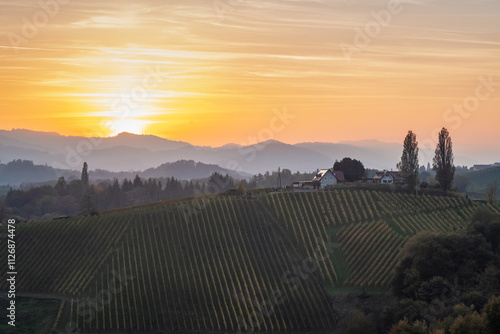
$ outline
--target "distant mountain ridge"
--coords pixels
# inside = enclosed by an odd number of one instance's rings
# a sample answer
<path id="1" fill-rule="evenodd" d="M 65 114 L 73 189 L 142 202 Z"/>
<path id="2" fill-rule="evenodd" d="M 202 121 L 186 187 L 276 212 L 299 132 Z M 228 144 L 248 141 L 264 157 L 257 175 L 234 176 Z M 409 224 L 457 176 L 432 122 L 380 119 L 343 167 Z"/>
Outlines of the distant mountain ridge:
<path id="1" fill-rule="evenodd" d="M 293 171 L 310 172 L 319 169 L 332 167 L 335 161 L 347 157 L 358 159 L 368 168 L 383 169 L 394 169 L 401 156 L 402 144 L 380 142 L 375 140 L 353 142 L 327 143 L 310 142 L 292 145 L 273 140 L 246 146 L 231 143 L 218 147 L 195 146 L 185 142 L 170 140 L 151 135 L 138 135 L 127 133 L 122 133 L 114 137 L 102 138 L 92 138 L 73 136 L 64 136 L 57 134 L 17 129 L 12 131 L 0 130 L 0 161 L 4 163 L 17 159 L 33 160 L 35 164 L 45 164 L 62 169 L 81 170 L 82 162 L 87 161 L 91 169 L 99 169 L 117 172 L 144 171 L 164 164 L 184 160 L 192 160 L 211 165 L 217 165 L 225 169 L 252 174 L 286 168 Z M 456 156 L 456 164 L 473 165 L 477 160 Z M 427 164 L 434 152 L 421 150 L 427 160 L 422 159 L 421 164 Z"/>

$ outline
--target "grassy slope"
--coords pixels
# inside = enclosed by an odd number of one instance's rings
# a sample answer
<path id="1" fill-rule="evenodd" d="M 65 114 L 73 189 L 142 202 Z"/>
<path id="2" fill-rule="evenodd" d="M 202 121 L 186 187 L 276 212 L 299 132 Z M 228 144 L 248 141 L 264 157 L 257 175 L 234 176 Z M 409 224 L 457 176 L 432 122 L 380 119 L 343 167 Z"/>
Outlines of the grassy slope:
<path id="1" fill-rule="evenodd" d="M 16 300 L 16 327 L 9 326 L 3 314 L 0 326 L 0 333 L 5 334 L 44 334 L 50 331 L 56 319 L 61 302 L 59 300 L 49 299 L 38 299 L 17 297 Z M 0 300 L 0 307 L 3 313 L 8 306 L 9 300 L 2 297 Z"/>
<path id="2" fill-rule="evenodd" d="M 455 184 L 457 184 L 462 188 L 461 191 L 466 191 L 470 193 L 479 194 L 486 194 L 487 189 L 491 185 L 497 185 L 497 197 L 500 197 L 500 167 L 496 167 L 481 171 L 455 175 Z"/>

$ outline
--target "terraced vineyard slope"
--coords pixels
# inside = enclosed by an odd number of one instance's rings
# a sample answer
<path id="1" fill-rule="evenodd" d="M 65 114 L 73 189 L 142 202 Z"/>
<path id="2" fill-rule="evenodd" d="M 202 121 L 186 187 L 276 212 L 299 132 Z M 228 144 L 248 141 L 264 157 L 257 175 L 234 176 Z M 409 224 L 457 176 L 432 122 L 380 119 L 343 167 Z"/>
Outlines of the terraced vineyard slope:
<path id="1" fill-rule="evenodd" d="M 59 331 L 78 328 L 83 332 L 211 331 L 230 332 L 249 330 L 266 332 L 277 331 L 321 331 L 331 329 L 337 320 L 328 295 L 336 290 L 355 287 L 388 288 L 400 249 L 410 237 L 421 231 L 452 231 L 464 226 L 477 205 L 463 198 L 415 196 L 373 191 L 338 189 L 340 190 L 302 193 L 270 193 L 253 198 L 224 196 L 166 203 L 105 213 L 95 217 L 79 217 L 42 223 L 18 224 L 16 233 L 18 276 L 17 289 L 21 294 L 57 296 L 62 301 L 53 328 Z M 1 239 L 0 247 L 3 253 L 6 249 L 6 239 Z M 6 281 L 1 281 L 0 289 L 7 290 Z M 498 207 L 489 205 L 494 211 L 500 212 Z"/>

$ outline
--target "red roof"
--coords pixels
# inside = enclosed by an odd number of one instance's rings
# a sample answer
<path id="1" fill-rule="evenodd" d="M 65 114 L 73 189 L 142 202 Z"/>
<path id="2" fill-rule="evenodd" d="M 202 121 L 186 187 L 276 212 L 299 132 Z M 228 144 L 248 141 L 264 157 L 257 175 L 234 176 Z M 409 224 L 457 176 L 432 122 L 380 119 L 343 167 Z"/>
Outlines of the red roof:
<path id="1" fill-rule="evenodd" d="M 337 181 L 341 182 L 345 181 L 344 172 L 342 171 L 334 171 L 333 173 L 335 176 L 337 180 Z"/>
<path id="2" fill-rule="evenodd" d="M 401 176 L 400 172 L 396 171 L 388 171 L 387 174 L 390 174 L 394 179 L 395 180 L 400 180 L 405 179 Z"/>
<path id="3" fill-rule="evenodd" d="M 404 179 L 398 171 L 389 171 L 383 170 L 385 171 L 380 171 L 376 173 L 376 174 L 373 178 L 373 180 L 379 180 L 383 178 L 384 176 L 388 174 L 392 176 L 394 180 L 402 180 Z"/>

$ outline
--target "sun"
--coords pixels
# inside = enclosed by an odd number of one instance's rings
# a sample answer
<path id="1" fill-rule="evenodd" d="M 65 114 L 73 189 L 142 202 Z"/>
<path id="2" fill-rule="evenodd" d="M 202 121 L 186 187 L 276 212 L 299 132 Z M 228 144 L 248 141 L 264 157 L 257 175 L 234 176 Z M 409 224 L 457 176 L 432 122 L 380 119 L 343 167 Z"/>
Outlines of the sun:
<path id="1" fill-rule="evenodd" d="M 125 132 L 136 134 L 144 134 L 150 124 L 155 123 L 154 119 L 157 115 L 159 111 L 151 101 L 144 99 L 144 101 L 138 101 L 139 103 L 130 106 L 122 104 L 115 108 L 116 103 L 109 103 L 113 107 L 109 110 L 101 114 L 104 118 L 104 125 L 108 130 L 110 136 L 115 136 L 120 133 Z"/>
<path id="2" fill-rule="evenodd" d="M 149 124 L 153 123 L 150 121 L 143 120 L 131 118 L 117 118 L 108 121 L 105 125 L 111 131 L 110 136 L 115 136 L 120 133 L 125 132 L 136 134 L 144 134 L 145 131 Z"/>

